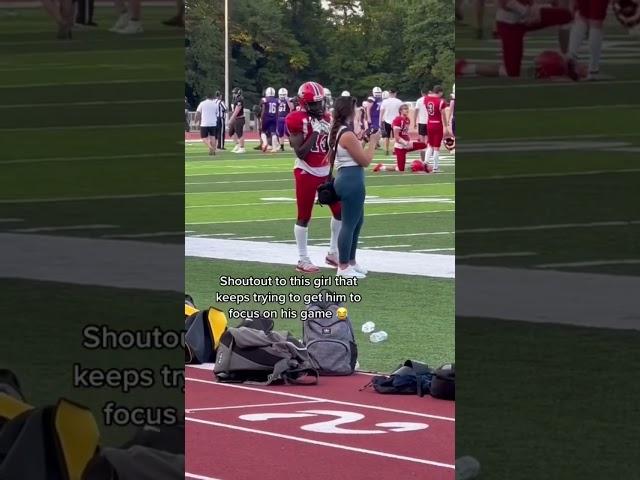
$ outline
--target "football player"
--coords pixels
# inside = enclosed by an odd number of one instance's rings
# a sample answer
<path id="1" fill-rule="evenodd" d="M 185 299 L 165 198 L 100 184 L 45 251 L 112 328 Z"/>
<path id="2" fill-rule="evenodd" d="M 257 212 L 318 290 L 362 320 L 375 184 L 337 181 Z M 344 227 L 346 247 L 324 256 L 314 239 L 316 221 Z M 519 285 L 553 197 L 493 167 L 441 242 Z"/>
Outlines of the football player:
<path id="1" fill-rule="evenodd" d="M 232 91 L 233 112 L 229 120 L 229 136 L 233 138 L 235 146 L 231 153 L 245 153 L 243 133 L 245 123 L 244 104 L 244 99 L 242 95 L 242 91 L 239 87 L 235 87 Z"/>
<path id="2" fill-rule="evenodd" d="M 433 160 L 433 172 L 439 172 L 439 154 L 443 138 L 451 135 L 448 125 L 448 120 L 446 110 L 447 106 L 446 102 L 443 98 L 443 88 L 439 84 L 433 87 L 432 92 L 424 98 L 424 103 L 426 107 L 428 123 L 427 129 L 428 135 L 427 141 L 426 164 Z"/>
<path id="3" fill-rule="evenodd" d="M 575 19 L 570 32 L 567 64 L 568 74 L 570 78 L 577 81 L 580 77 L 577 66 L 578 51 L 588 31 L 588 39 L 590 55 L 588 74 L 587 79 L 597 80 L 600 72 L 600 61 L 603 37 L 603 25 L 607 12 L 609 4 L 609 0 L 576 0 L 576 8 Z"/>
<path id="4" fill-rule="evenodd" d="M 280 150 L 284 152 L 284 138 L 286 133 L 286 129 L 285 120 L 287 115 L 291 112 L 292 108 L 291 102 L 289 101 L 288 94 L 288 90 L 285 88 L 280 88 L 278 92 L 278 97 L 277 134 L 280 145 Z"/>
<path id="5" fill-rule="evenodd" d="M 456 63 L 456 75 L 476 75 L 493 77 L 497 76 L 520 77 L 524 48 L 524 38 L 527 32 L 554 26 L 566 25 L 571 22 L 573 16 L 570 10 L 566 8 L 535 5 L 534 0 L 498 0 L 498 7 L 496 11 L 496 21 L 497 33 L 501 41 L 503 61 L 502 65 L 477 65 L 460 58 Z"/>
<path id="6" fill-rule="evenodd" d="M 376 165 L 373 170 L 374 172 L 392 170 L 403 172 L 405 171 L 406 159 L 407 153 L 418 150 L 421 150 L 420 154 L 424 161 L 424 150 L 427 146 L 424 142 L 416 141 L 411 141 L 408 131 L 410 126 L 409 111 L 409 107 L 406 103 L 402 103 L 399 108 L 398 114 L 392 122 L 392 126 L 395 143 L 394 144 L 394 154 L 396 158 L 396 163 L 395 168 L 380 164 Z"/>
<path id="7" fill-rule="evenodd" d="M 293 111 L 287 115 L 285 124 L 288 131 L 290 144 L 296 154 L 294 173 L 297 209 L 297 218 L 294 228 L 294 233 L 299 255 L 296 270 L 303 273 L 316 273 L 320 268 L 313 264 L 308 254 L 308 226 L 310 221 L 318 187 L 328 180 L 330 166 L 327 158 L 328 146 L 329 122 L 330 118 L 326 110 L 323 86 L 315 82 L 306 82 L 298 88 L 298 99 L 300 110 Z M 337 202 L 329 206 L 333 216 L 330 221 L 331 233 L 329 251 L 325 259 L 326 264 L 338 267 L 337 240 L 341 224 L 341 204 Z"/>
<path id="8" fill-rule="evenodd" d="M 381 111 L 382 95 L 383 95 L 381 87 L 374 87 L 372 90 L 372 96 L 368 97 L 367 101 L 366 110 L 366 116 L 367 128 L 370 130 L 377 130 L 381 127 L 381 123 L 380 115 Z"/>
<path id="9" fill-rule="evenodd" d="M 277 134 L 278 100 L 275 95 L 275 89 L 269 86 L 265 91 L 265 96 L 262 100 L 261 118 L 262 130 L 261 134 L 262 146 L 262 151 L 267 152 L 270 141 L 272 145 L 272 153 L 280 150 Z"/>

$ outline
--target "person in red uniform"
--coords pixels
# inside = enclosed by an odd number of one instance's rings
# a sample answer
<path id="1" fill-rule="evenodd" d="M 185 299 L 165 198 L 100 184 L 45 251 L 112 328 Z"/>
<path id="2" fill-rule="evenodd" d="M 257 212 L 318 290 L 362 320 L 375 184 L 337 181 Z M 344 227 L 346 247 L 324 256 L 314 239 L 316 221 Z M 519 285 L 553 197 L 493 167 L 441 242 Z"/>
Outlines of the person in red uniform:
<path id="1" fill-rule="evenodd" d="M 496 11 L 496 29 L 501 42 L 503 60 L 502 65 L 477 65 L 462 59 L 456 60 L 456 76 L 468 75 L 520 77 L 524 50 L 524 39 L 527 32 L 555 26 L 562 26 L 570 23 L 574 17 L 569 8 L 537 5 L 533 0 L 498 0 L 498 7 Z"/>
<path id="2" fill-rule="evenodd" d="M 405 172 L 407 153 L 418 150 L 421 150 L 420 154 L 424 162 L 424 150 L 427 146 L 424 142 L 416 141 L 411 141 L 408 133 L 410 124 L 409 113 L 409 106 L 406 104 L 402 104 L 399 109 L 399 114 L 394 119 L 391 124 L 394 137 L 394 154 L 396 158 L 396 166 L 386 165 L 381 163 L 376 165 L 373 170 L 374 172 L 385 171 L 394 171 Z"/>
<path id="3" fill-rule="evenodd" d="M 569 39 L 568 60 L 567 64 L 569 76 L 574 80 L 580 80 L 580 75 L 577 67 L 578 51 L 588 32 L 588 40 L 590 55 L 588 74 L 587 79 L 598 79 L 603 37 L 603 24 L 606 17 L 609 4 L 609 0 L 575 0 L 576 7 L 575 20 L 572 26 Z"/>
<path id="4" fill-rule="evenodd" d="M 328 180 L 330 166 L 327 158 L 330 115 L 325 111 L 325 96 L 323 87 L 317 82 L 306 82 L 298 89 L 298 100 L 300 109 L 290 112 L 285 119 L 286 126 L 289 133 L 289 141 L 296 155 L 294 173 L 297 209 L 297 218 L 294 228 L 294 233 L 299 255 L 296 270 L 303 273 L 315 273 L 320 270 L 311 260 L 308 253 L 308 226 L 310 221 L 318 187 Z M 329 205 L 332 213 L 331 224 L 331 237 L 329 251 L 324 261 L 329 265 L 337 267 L 338 263 L 337 252 L 337 240 L 341 224 L 341 206 L 339 202 Z"/>
<path id="5" fill-rule="evenodd" d="M 443 97 L 444 91 L 442 86 L 436 85 L 432 90 L 432 92 L 424 98 L 424 102 L 427 112 L 427 140 L 428 144 L 426 154 L 426 159 L 425 163 L 428 164 L 432 161 L 433 169 L 434 173 L 439 171 L 439 154 L 443 138 L 451 135 L 448 124 L 446 110 L 447 104 Z"/>

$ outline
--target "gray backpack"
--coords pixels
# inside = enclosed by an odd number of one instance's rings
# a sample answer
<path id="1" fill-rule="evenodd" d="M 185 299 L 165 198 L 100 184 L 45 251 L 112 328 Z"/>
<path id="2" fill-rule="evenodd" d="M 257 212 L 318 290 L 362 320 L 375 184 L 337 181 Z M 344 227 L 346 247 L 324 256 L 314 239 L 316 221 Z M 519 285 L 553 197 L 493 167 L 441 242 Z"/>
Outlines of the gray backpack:
<path id="1" fill-rule="evenodd" d="M 358 353 L 353 327 L 349 318 L 342 320 L 338 319 L 336 312 L 338 308 L 342 306 L 333 302 L 315 302 L 307 306 L 307 311 L 324 311 L 332 313 L 328 318 L 317 318 L 307 319 L 303 324 L 303 340 L 312 359 L 318 364 L 320 375 L 332 376 L 349 375 L 354 374 Z"/>

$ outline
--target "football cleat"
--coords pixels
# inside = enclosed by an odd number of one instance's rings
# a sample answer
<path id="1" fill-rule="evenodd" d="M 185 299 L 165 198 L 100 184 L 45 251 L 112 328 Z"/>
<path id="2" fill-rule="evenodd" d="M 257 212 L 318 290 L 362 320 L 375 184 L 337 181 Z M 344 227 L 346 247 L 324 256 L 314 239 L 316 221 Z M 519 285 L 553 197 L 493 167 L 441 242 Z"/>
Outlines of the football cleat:
<path id="1" fill-rule="evenodd" d="M 288 95 L 288 92 L 286 88 L 280 88 L 278 92 L 278 95 L 280 99 L 286 99 Z"/>
<path id="2" fill-rule="evenodd" d="M 305 109 L 309 115 L 318 119 L 323 118 L 325 111 L 325 100 L 324 89 L 318 82 L 305 82 L 298 88 L 298 101 L 301 107 Z"/>
<path id="3" fill-rule="evenodd" d="M 297 271 L 303 273 L 316 273 L 320 271 L 319 267 L 318 267 L 312 263 L 310 259 L 306 258 L 298 261 L 296 268 Z"/>

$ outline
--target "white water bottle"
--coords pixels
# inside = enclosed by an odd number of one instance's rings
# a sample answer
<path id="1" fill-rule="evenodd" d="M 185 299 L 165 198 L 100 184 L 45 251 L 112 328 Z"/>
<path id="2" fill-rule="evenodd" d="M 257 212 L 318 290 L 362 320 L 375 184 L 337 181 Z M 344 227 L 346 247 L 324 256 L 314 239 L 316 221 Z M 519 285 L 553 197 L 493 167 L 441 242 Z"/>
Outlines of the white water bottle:
<path id="1" fill-rule="evenodd" d="M 384 341 L 388 338 L 388 334 L 384 331 L 377 331 L 379 332 L 372 333 L 370 336 L 370 341 L 373 343 L 380 343 Z"/>
<path id="2" fill-rule="evenodd" d="M 375 328 L 375 326 L 374 322 L 368 321 L 362 325 L 362 332 L 365 333 L 370 333 L 374 332 Z"/>

